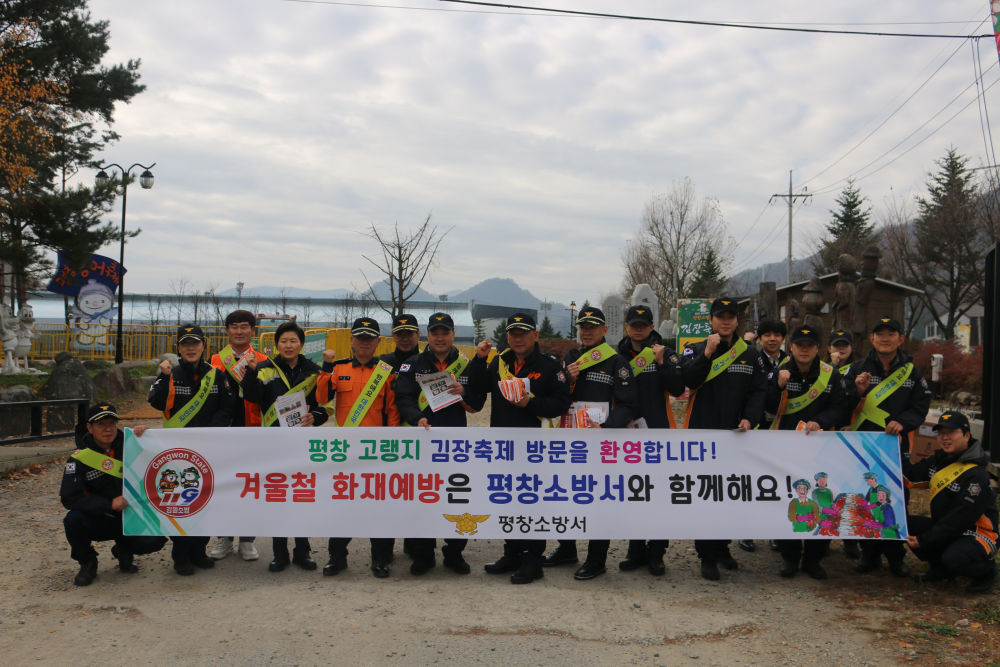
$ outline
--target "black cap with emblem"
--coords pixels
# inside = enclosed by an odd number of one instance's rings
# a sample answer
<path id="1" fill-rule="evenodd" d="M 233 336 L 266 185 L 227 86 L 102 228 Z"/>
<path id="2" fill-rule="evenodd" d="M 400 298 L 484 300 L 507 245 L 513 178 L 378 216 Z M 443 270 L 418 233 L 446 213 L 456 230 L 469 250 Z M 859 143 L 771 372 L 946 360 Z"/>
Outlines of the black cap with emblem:
<path id="1" fill-rule="evenodd" d="M 117 410 L 113 404 L 104 402 L 92 405 L 89 409 L 87 415 L 87 423 L 93 423 L 101 419 L 109 417 L 116 419 L 118 419 Z"/>
<path id="2" fill-rule="evenodd" d="M 932 427 L 935 432 L 942 428 L 956 430 L 960 429 L 965 433 L 970 432 L 970 424 L 967 416 L 960 412 L 956 411 L 945 411 L 939 418 L 938 423 Z"/>
<path id="3" fill-rule="evenodd" d="M 380 332 L 379 324 L 374 318 L 359 318 L 354 321 L 351 331 L 352 336 L 363 336 L 380 337 Z"/>
<path id="4" fill-rule="evenodd" d="M 644 323 L 651 326 L 654 324 L 652 312 L 649 307 L 642 305 L 637 305 L 629 308 L 626 315 L 626 324 L 631 325 L 638 323 Z"/>
<path id="5" fill-rule="evenodd" d="M 393 318 L 392 325 L 392 334 L 403 332 L 415 332 L 419 333 L 419 325 L 416 317 L 410 314 L 399 314 Z"/>
<path id="6" fill-rule="evenodd" d="M 843 341 L 849 344 L 853 347 L 853 338 L 851 333 L 843 329 L 839 329 L 832 332 L 829 339 L 829 344 L 832 345 L 838 342 Z"/>
<path id="7" fill-rule="evenodd" d="M 435 328 L 443 327 L 453 331 L 455 328 L 454 322 L 452 318 L 449 314 L 442 312 L 432 314 L 428 321 L 428 332 Z"/>
<path id="8" fill-rule="evenodd" d="M 895 318 L 889 317 L 884 317 L 878 319 L 875 323 L 875 325 L 872 331 L 874 333 L 883 328 L 888 328 L 894 331 L 902 333 L 901 324 Z"/>
<path id="9" fill-rule="evenodd" d="M 532 317 L 524 313 L 515 313 L 508 318 L 507 322 L 506 331 L 516 330 L 529 331 L 536 331 L 536 323 Z"/>
<path id="10" fill-rule="evenodd" d="M 601 326 L 606 324 L 606 320 L 603 311 L 598 308 L 589 308 L 589 307 L 582 310 L 577 320 L 577 324 L 591 324 Z"/>
<path id="11" fill-rule="evenodd" d="M 177 343 L 180 343 L 187 339 L 196 339 L 204 342 L 206 339 L 205 335 L 200 327 L 194 324 L 187 323 L 182 325 L 178 328 L 177 337 Z"/>
<path id="12" fill-rule="evenodd" d="M 715 300 L 713 302 L 710 309 L 710 317 L 725 312 L 729 312 L 735 315 L 739 314 L 737 303 L 735 299 L 722 297 Z"/>
<path id="13" fill-rule="evenodd" d="M 820 333 L 818 329 L 809 325 L 801 325 L 793 330 L 790 337 L 791 344 L 807 341 L 819 346 L 820 342 Z"/>

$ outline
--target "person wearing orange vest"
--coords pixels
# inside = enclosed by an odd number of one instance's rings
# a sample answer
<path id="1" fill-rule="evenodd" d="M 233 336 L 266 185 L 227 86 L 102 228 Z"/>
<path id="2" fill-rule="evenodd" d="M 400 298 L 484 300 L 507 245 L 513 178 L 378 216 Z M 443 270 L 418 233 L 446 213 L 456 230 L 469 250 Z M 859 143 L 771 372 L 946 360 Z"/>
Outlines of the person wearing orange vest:
<path id="1" fill-rule="evenodd" d="M 232 427 L 261 427 L 260 405 L 245 400 L 242 390 L 238 388 L 247 364 L 239 364 L 245 356 L 250 356 L 258 363 L 266 361 L 268 356 L 255 350 L 251 344 L 256 328 L 256 316 L 248 311 L 238 309 L 228 314 L 225 320 L 225 325 L 229 346 L 219 353 L 213 354 L 210 364 L 223 373 L 228 373 L 237 391 L 234 408 Z M 255 537 L 240 536 L 237 550 L 244 561 L 258 560 L 259 556 L 254 544 Z M 209 554 L 214 560 L 220 560 L 228 556 L 232 549 L 234 538 L 220 536 L 215 546 Z"/>
<path id="2" fill-rule="evenodd" d="M 336 353 L 332 350 L 323 351 L 324 361 L 316 389 L 316 399 L 319 404 L 326 405 L 335 400 L 335 417 L 337 426 L 399 426 L 401 422 L 392 385 L 396 380 L 391 365 L 374 357 L 380 338 L 379 323 L 372 318 L 359 318 L 353 323 L 351 344 L 354 356 L 334 361 Z M 394 543 L 394 538 L 371 538 L 371 568 L 375 578 L 388 578 Z M 328 547 L 330 560 L 323 570 L 324 576 L 334 576 L 347 567 L 348 545 L 352 538 L 330 538 Z M 379 389 L 363 416 L 355 408 L 356 401 L 369 386 L 378 383 Z"/>

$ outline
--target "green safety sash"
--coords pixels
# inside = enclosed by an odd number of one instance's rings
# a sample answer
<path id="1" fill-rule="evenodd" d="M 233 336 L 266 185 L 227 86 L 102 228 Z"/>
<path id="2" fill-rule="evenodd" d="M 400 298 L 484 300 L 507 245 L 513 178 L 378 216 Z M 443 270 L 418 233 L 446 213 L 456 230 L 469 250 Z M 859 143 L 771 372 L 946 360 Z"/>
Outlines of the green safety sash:
<path id="1" fill-rule="evenodd" d="M 970 463 L 962 463 L 956 462 L 939 471 L 931 478 L 929 488 L 931 501 L 937 493 L 954 482 L 969 469 L 975 468 L 978 464 Z"/>
<path id="2" fill-rule="evenodd" d="M 648 364 L 652 363 L 655 357 L 655 356 L 651 348 L 647 347 L 642 352 L 638 353 L 634 359 L 630 363 L 633 375 L 637 375 L 643 371 Z"/>
<path id="3" fill-rule="evenodd" d="M 807 393 L 792 399 L 787 398 L 787 385 L 783 395 L 781 404 L 775 418 L 772 423 L 771 430 L 777 430 L 782 416 L 800 411 L 809 405 L 825 391 L 832 376 L 833 367 L 821 361 L 820 365 L 821 371 L 817 380 L 812 386 Z"/>
<path id="4" fill-rule="evenodd" d="M 88 448 L 74 452 L 71 457 L 92 468 L 118 478 L 123 478 L 122 469 L 123 465 L 122 461 L 103 455 L 96 451 Z"/>
<path id="5" fill-rule="evenodd" d="M 469 363 L 469 360 L 463 353 L 459 352 L 459 357 L 451 364 L 445 370 L 453 375 L 456 379 L 462 375 Z M 430 405 L 422 390 L 417 400 L 419 408 L 422 411 Z"/>
<path id="6" fill-rule="evenodd" d="M 606 360 L 614 356 L 616 352 L 609 344 L 605 342 L 581 356 L 576 362 L 580 371 Z"/>
<path id="7" fill-rule="evenodd" d="M 318 374 L 314 374 L 308 377 L 294 387 L 290 387 L 290 383 L 280 368 L 275 364 L 272 366 L 289 390 L 283 395 L 288 395 L 300 391 L 307 394 L 317 385 Z M 268 427 L 277 420 L 277 412 L 273 403 L 264 414 L 262 418 L 264 427 Z"/>
<path id="8" fill-rule="evenodd" d="M 729 353 L 715 360 L 712 364 L 711 369 L 703 384 L 709 382 L 723 372 L 741 355 L 749 348 L 743 339 L 739 339 L 737 343 L 732 348 Z"/>
<path id="9" fill-rule="evenodd" d="M 351 407 L 349 415 L 342 426 L 358 426 L 374 403 L 376 398 L 383 388 L 393 371 L 392 366 L 383 361 L 378 361 L 366 386 Z"/>
<path id="10" fill-rule="evenodd" d="M 849 372 L 851 368 L 851 364 L 848 364 L 837 370 L 843 375 L 845 375 Z"/>
<path id="11" fill-rule="evenodd" d="M 226 369 L 238 384 L 242 381 L 236 375 L 233 369 L 240 362 L 243 357 L 238 357 L 230 345 L 223 349 L 218 353 L 221 361 Z M 252 347 L 252 345 L 245 354 L 244 356 L 255 353 Z"/>
<path id="12" fill-rule="evenodd" d="M 515 374 L 511 373 L 501 354 L 497 354 L 498 368 L 498 372 L 502 380 L 510 380 L 515 378 Z M 541 428 L 556 428 L 561 418 L 552 419 L 539 416 L 538 418 L 541 423 Z M 534 392 L 529 392 L 529 396 L 533 398 L 535 397 Z"/>
<path id="13" fill-rule="evenodd" d="M 163 428 L 180 428 L 186 426 L 188 421 L 196 416 L 204 405 L 209 395 L 215 379 L 217 369 L 213 367 L 202 380 L 201 385 L 196 395 L 184 405 L 181 412 L 172 416 L 168 420 L 165 416 L 163 419 Z M 173 383 L 173 376 L 171 375 L 170 382 Z"/>
<path id="14" fill-rule="evenodd" d="M 890 416 L 888 412 L 879 409 L 878 405 L 902 386 L 913 370 L 913 364 L 908 362 L 894 373 L 886 378 L 867 394 L 855 414 L 851 427 L 851 431 L 857 431 L 864 421 L 871 421 L 884 429 L 886 426 L 886 419 Z"/>

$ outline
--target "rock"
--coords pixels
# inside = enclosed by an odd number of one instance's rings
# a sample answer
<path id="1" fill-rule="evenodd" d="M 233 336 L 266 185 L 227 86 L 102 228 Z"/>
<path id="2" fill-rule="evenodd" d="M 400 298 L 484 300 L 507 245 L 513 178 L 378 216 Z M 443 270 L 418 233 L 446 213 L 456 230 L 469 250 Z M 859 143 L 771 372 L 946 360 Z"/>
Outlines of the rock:
<path id="1" fill-rule="evenodd" d="M 132 391 L 140 393 L 148 393 L 156 379 L 156 376 L 144 376 L 139 378 L 132 378 Z"/>
<path id="2" fill-rule="evenodd" d="M 88 359 L 82 361 L 83 366 L 88 370 L 104 370 L 110 366 L 110 362 L 99 360 L 92 360 Z"/>
<path id="3" fill-rule="evenodd" d="M 38 392 L 43 398 L 51 400 L 85 398 L 93 402 L 99 398 L 96 386 L 82 363 L 67 353 L 59 353 L 68 355 L 60 361 L 57 356 L 57 367 L 53 369 L 47 381 Z M 49 409 L 46 416 L 47 428 L 52 431 L 67 430 L 74 428 L 77 417 L 77 411 L 75 407 Z"/>
<path id="4" fill-rule="evenodd" d="M 30 408 L 14 410 L 0 410 L 0 436 L 4 437 L 28 435 L 30 431 Z M 27 386 L 21 385 L 16 385 L 11 387 L 0 389 L 0 403 L 13 403 L 37 400 L 35 392 Z"/>
<path id="5" fill-rule="evenodd" d="M 131 375 L 127 369 L 119 365 L 102 371 L 95 376 L 93 380 L 96 387 L 104 391 L 111 397 L 115 398 L 123 396 L 131 392 L 133 387 Z"/>
<path id="6" fill-rule="evenodd" d="M 964 627 L 968 627 L 970 623 L 968 619 L 962 619 L 955 622 L 955 627 L 958 628 Z"/>
<path id="7" fill-rule="evenodd" d="M 65 362 L 73 359 L 72 354 L 68 351 L 64 351 L 59 353 L 55 357 L 55 362 L 57 366 Z"/>
<path id="8" fill-rule="evenodd" d="M 47 370 L 55 367 L 56 363 L 53 361 L 43 361 L 29 360 L 29 367 L 38 369 Z"/>

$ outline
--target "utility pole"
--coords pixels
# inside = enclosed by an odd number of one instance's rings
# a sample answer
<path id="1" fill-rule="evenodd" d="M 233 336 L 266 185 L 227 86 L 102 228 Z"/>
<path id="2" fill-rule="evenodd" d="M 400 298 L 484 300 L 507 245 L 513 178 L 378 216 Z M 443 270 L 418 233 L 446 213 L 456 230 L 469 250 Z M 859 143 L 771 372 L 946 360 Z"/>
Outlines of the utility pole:
<path id="1" fill-rule="evenodd" d="M 808 188 L 806 187 L 803 194 L 794 194 L 792 178 L 793 170 L 789 170 L 789 189 L 788 194 L 775 194 L 771 196 L 771 201 L 777 198 L 788 200 L 788 247 L 786 284 L 791 284 L 792 280 L 793 244 L 793 207 L 795 200 L 799 198 L 806 199 L 813 196 L 807 193 Z"/>

